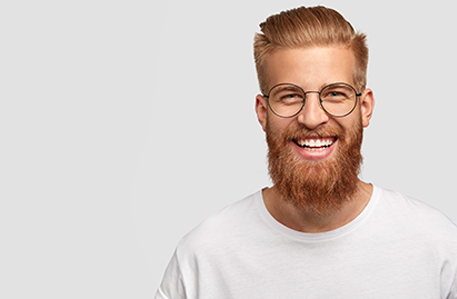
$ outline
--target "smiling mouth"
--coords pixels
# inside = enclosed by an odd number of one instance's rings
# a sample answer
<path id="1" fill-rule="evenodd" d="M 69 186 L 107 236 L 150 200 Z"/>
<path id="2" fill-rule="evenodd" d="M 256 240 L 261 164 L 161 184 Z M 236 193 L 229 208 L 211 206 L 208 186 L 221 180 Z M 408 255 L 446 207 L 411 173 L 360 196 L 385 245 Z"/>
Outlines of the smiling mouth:
<path id="1" fill-rule="evenodd" d="M 328 137 L 330 138 L 315 138 L 297 139 L 293 139 L 293 142 L 300 147 L 307 150 L 314 151 L 321 151 L 326 149 L 333 145 L 337 139 L 338 138 L 332 137 Z"/>

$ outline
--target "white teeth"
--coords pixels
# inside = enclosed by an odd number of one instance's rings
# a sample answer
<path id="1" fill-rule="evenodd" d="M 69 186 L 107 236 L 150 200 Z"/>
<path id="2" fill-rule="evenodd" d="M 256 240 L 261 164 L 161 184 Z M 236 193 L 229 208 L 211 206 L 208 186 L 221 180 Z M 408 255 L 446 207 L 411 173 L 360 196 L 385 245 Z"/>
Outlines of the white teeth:
<path id="1" fill-rule="evenodd" d="M 304 147 L 310 150 L 322 150 L 326 148 L 327 148 L 333 144 L 333 139 L 306 139 L 304 140 L 302 139 L 297 142 L 301 147 Z"/>

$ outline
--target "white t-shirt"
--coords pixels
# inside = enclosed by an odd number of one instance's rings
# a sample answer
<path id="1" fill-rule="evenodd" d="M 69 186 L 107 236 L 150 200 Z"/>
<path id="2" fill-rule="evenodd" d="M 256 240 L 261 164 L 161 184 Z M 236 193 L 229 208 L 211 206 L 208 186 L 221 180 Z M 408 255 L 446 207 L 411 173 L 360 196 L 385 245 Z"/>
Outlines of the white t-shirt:
<path id="1" fill-rule="evenodd" d="M 374 186 L 372 198 L 362 213 L 353 221 L 339 229 L 322 233 L 304 233 L 292 230 L 277 222 L 269 213 L 264 204 L 261 191 L 231 205 L 209 218 L 183 238 L 179 244 L 166 271 L 155 299 L 219 299 L 228 298 L 243 299 L 342 298 L 359 299 L 387 298 L 436 299 L 457 299 L 457 227 L 440 212 L 423 203 L 400 194 Z"/>

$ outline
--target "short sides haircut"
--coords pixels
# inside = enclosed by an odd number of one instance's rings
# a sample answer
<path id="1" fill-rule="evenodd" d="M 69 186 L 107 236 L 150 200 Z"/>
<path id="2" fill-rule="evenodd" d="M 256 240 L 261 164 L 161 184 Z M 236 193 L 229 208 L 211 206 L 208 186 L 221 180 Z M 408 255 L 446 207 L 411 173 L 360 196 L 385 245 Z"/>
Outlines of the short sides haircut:
<path id="1" fill-rule="evenodd" d="M 268 77 L 268 71 L 266 68 L 266 56 L 274 51 L 283 48 L 300 48 L 323 47 L 333 46 L 351 49 L 354 55 L 356 63 L 353 80 L 359 93 L 366 88 L 367 77 L 368 53 L 368 48 L 366 42 L 366 35 L 355 31 L 349 22 L 339 13 L 332 9 L 321 6 L 315 7 L 301 7 L 279 13 L 269 17 L 259 25 L 262 33 L 256 33 L 254 40 L 254 56 L 260 89 L 264 94 L 268 93 L 269 86 Z"/>

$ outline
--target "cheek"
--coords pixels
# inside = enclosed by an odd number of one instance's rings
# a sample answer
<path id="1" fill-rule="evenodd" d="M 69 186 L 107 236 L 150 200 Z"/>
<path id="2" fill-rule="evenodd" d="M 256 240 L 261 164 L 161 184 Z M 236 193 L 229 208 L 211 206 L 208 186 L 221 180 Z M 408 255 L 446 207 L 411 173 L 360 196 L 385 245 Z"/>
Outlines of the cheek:
<path id="1" fill-rule="evenodd" d="M 362 124 L 362 120 L 360 108 L 355 110 L 350 114 L 350 115 L 343 118 L 337 119 L 334 120 L 342 127 L 344 131 L 349 132 L 356 130 L 358 130 L 358 127 Z"/>
<path id="2" fill-rule="evenodd" d="M 283 133 L 293 126 L 294 119 L 286 119 L 280 118 L 273 114 L 269 113 L 268 112 L 266 119 L 266 129 L 271 133 L 277 135 Z"/>
<path id="3" fill-rule="evenodd" d="M 347 146 L 351 145 L 352 146 L 355 144 L 359 144 L 361 143 L 361 139 L 363 135 L 362 119 L 360 115 L 357 115 L 357 117 L 350 120 L 352 121 L 349 122 L 341 123 L 341 125 L 344 131 L 344 144 Z"/>

